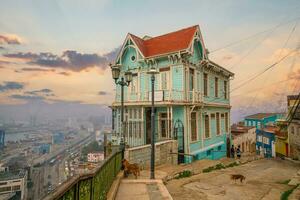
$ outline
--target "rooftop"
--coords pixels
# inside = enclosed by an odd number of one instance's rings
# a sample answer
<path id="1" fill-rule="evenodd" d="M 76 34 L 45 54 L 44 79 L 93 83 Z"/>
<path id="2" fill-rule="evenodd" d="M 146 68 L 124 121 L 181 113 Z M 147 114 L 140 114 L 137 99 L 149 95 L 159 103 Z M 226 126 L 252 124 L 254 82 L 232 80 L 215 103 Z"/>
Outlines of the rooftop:
<path id="1" fill-rule="evenodd" d="M 26 174 L 26 171 L 24 170 L 19 170 L 21 171 L 13 172 L 9 172 L 11 171 L 5 172 L 0 172 L 0 180 L 2 181 L 6 181 L 10 180 L 23 178 Z"/>
<path id="2" fill-rule="evenodd" d="M 245 119 L 260 119 L 260 120 L 265 118 L 273 116 L 278 115 L 278 113 L 259 113 L 251 115 L 245 117 Z"/>
<path id="3" fill-rule="evenodd" d="M 235 135 L 239 135 L 243 133 L 247 133 L 250 129 L 256 128 L 253 126 L 246 126 L 236 125 L 232 125 L 231 128 L 231 133 Z"/>
<path id="4" fill-rule="evenodd" d="M 158 36 L 154 37 L 150 37 L 148 36 L 143 39 L 139 37 L 132 34 L 130 34 L 130 35 L 142 53 L 145 57 L 149 57 L 166 54 L 169 53 L 187 49 L 189 46 L 193 38 L 196 31 L 197 31 L 198 25 L 197 25 L 190 27 L 186 28 L 173 32 Z"/>

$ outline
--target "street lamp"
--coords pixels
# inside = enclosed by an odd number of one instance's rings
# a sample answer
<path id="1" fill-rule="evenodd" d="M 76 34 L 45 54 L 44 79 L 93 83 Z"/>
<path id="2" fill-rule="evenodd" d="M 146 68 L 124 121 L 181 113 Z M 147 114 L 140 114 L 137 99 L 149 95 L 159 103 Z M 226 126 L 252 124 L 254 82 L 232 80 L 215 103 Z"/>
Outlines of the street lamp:
<path id="1" fill-rule="evenodd" d="M 124 74 L 124 76 L 121 76 L 121 80 L 119 80 L 120 76 L 120 67 L 114 66 L 111 63 L 110 65 L 112 72 L 112 76 L 115 81 L 115 84 L 121 86 L 121 132 L 120 147 L 122 151 L 122 158 L 124 158 L 125 143 L 125 139 L 124 122 L 124 86 L 129 86 L 131 81 L 132 81 L 132 71 L 131 73 L 128 69 Z M 124 78 L 125 76 L 125 80 Z"/>
<path id="2" fill-rule="evenodd" d="M 152 94 L 151 103 L 151 157 L 150 174 L 150 179 L 155 179 L 155 172 L 154 174 L 155 166 L 155 132 L 154 127 L 155 129 L 155 123 L 154 119 L 155 115 L 154 110 L 154 87 L 155 75 L 159 73 L 154 67 L 151 67 L 147 74 L 151 75 L 151 96 Z"/>

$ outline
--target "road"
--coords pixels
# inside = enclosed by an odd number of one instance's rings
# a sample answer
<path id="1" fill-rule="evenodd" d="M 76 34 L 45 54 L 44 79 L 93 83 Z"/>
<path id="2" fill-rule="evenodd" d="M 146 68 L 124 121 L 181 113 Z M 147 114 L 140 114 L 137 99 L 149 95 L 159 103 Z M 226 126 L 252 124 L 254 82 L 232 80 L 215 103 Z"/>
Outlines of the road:
<path id="1" fill-rule="evenodd" d="M 281 183 L 291 178 L 296 174 L 300 167 L 300 166 L 290 162 L 291 161 L 278 160 L 270 159 L 272 160 L 264 159 L 261 160 L 253 161 L 249 163 L 235 167 L 211 172 L 209 173 L 203 173 L 187 178 L 170 181 L 167 185 L 167 187 L 174 200 L 193 199 L 201 199 L 208 200 L 212 199 L 229 200 L 257 200 L 255 199 L 273 200 L 280 199 L 281 193 L 291 188 L 289 185 Z M 241 174 L 246 177 L 246 181 L 243 183 L 231 181 L 229 176 L 232 174 Z"/>

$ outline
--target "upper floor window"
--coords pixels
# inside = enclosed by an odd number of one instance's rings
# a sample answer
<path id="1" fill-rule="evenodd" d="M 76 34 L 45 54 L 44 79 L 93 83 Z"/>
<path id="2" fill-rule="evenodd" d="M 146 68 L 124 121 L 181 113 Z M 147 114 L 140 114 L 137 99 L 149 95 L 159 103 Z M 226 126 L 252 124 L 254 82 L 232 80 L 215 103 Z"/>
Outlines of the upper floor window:
<path id="1" fill-rule="evenodd" d="M 262 142 L 262 136 L 260 135 L 257 136 L 257 141 L 260 142 Z"/>
<path id="2" fill-rule="evenodd" d="M 219 78 L 215 77 L 215 84 L 214 82 L 215 88 L 215 97 L 218 97 L 218 79 Z"/>
<path id="3" fill-rule="evenodd" d="M 191 139 L 192 141 L 196 141 L 197 139 L 197 121 L 196 112 L 192 112 L 191 115 Z"/>
<path id="4" fill-rule="evenodd" d="M 224 98 L 227 99 L 228 99 L 228 94 L 227 85 L 227 81 L 224 81 Z"/>
<path id="5" fill-rule="evenodd" d="M 189 89 L 191 92 L 194 88 L 194 69 L 189 69 Z"/>
<path id="6" fill-rule="evenodd" d="M 130 93 L 137 93 L 138 91 L 138 85 L 137 87 L 138 83 L 138 78 L 137 74 L 133 74 L 132 81 L 130 83 L 130 88 L 129 86 L 130 90 Z"/>
<path id="7" fill-rule="evenodd" d="M 204 88 L 204 96 L 208 96 L 208 74 L 206 73 L 204 73 L 204 80 L 203 78 L 204 82 L 203 84 Z"/>
<path id="8" fill-rule="evenodd" d="M 164 71 L 160 71 L 160 77 L 161 81 L 160 79 L 161 86 L 161 90 L 169 90 L 169 81 L 170 83 L 169 78 L 169 70 L 162 70 Z"/>
<path id="9" fill-rule="evenodd" d="M 220 129 L 220 114 L 218 113 L 216 113 L 216 125 L 217 135 L 220 135 L 221 134 Z"/>
<path id="10" fill-rule="evenodd" d="M 210 128 L 209 125 L 210 127 L 209 122 L 209 115 L 205 115 L 205 138 L 209 138 L 210 136 Z"/>

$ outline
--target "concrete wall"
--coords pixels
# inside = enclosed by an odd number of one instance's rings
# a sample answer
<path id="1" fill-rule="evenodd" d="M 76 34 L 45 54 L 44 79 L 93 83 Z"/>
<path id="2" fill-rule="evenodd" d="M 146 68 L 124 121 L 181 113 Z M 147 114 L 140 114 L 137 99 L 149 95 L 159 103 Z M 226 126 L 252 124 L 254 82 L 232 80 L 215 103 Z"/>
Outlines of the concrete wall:
<path id="1" fill-rule="evenodd" d="M 300 125 L 299 119 L 298 122 L 295 120 L 289 125 L 288 130 L 289 138 L 290 150 L 290 154 L 291 158 L 300 160 L 300 127 L 299 123 Z M 293 132 L 292 130 L 293 128 Z"/>
<path id="2" fill-rule="evenodd" d="M 177 152 L 177 141 L 175 140 L 167 140 L 169 141 L 157 142 L 155 145 L 155 164 L 156 166 L 169 163 L 170 164 L 177 164 L 177 154 L 170 154 L 170 152 Z M 146 168 L 150 168 L 150 167 L 151 145 L 142 145 L 144 146 L 130 148 L 125 150 L 125 159 L 126 159 L 131 163 L 137 163 L 139 164 L 141 168 L 145 169 Z"/>
<path id="3" fill-rule="evenodd" d="M 236 146 L 236 148 L 240 145 L 243 154 L 244 153 L 251 153 L 255 152 L 256 148 L 255 146 L 256 140 L 256 129 L 254 128 L 250 129 L 249 129 L 247 133 L 242 133 L 239 135 L 233 135 L 233 140 L 232 142 L 235 148 Z M 242 149 L 243 145 L 244 143 L 244 149 Z"/>

